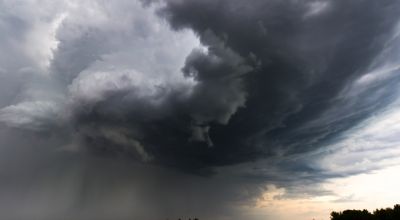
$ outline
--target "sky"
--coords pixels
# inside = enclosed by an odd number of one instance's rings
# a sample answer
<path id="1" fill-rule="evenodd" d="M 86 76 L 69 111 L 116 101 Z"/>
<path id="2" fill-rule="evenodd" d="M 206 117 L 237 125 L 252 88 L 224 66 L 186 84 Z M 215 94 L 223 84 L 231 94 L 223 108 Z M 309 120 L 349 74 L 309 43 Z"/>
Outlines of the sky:
<path id="1" fill-rule="evenodd" d="M 0 0 L 0 218 L 11 220 L 142 220 L 198 218 L 202 220 L 328 220 L 330 212 L 348 209 L 372 209 L 390 207 L 399 202 L 400 168 L 400 11 L 400 1 L 391 0 L 156 0 Z"/>

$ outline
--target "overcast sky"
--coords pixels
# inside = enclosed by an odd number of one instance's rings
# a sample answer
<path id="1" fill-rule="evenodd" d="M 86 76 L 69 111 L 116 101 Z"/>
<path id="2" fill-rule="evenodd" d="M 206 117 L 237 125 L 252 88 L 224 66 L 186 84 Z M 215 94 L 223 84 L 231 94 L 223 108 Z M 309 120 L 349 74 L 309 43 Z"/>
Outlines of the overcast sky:
<path id="1" fill-rule="evenodd" d="M 155 220 L 197 217 L 203 220 L 287 220 L 328 219 L 331 211 L 353 208 L 370 209 L 391 206 L 399 202 L 400 158 L 400 1 L 393 0 L 117 0 L 0 0 L 0 219 L 17 220 Z"/>

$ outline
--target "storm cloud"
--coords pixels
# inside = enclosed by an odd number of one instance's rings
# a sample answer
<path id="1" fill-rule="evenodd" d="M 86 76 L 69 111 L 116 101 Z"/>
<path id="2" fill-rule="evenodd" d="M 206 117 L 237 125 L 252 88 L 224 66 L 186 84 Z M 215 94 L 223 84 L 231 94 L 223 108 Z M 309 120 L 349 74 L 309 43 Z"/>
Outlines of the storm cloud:
<path id="1" fill-rule="evenodd" d="M 395 15 L 399 5 L 391 1 L 376 3 L 365 1 L 350 2 L 280 1 L 255 1 L 250 4 L 240 1 L 166 1 L 157 14 L 167 19 L 176 31 L 191 30 L 199 37 L 202 47 L 192 49 L 181 69 L 183 86 L 178 80 L 160 85 L 153 81 L 156 76 L 141 82 L 138 76 L 120 69 L 115 73 L 94 73 L 93 77 L 104 77 L 104 83 L 98 82 L 92 87 L 80 77 L 75 78 L 70 88 L 74 96 L 82 96 L 92 92 L 95 97 L 104 94 L 102 98 L 86 97 L 88 103 L 79 103 L 84 107 L 74 109 L 76 117 L 75 126 L 79 129 L 88 125 L 95 129 L 105 126 L 112 130 L 125 129 L 127 136 L 141 143 L 154 158 L 154 162 L 179 168 L 194 170 L 232 164 L 281 155 L 304 153 L 316 149 L 387 103 L 390 99 L 383 94 L 361 102 L 342 95 L 343 91 L 365 74 L 371 71 L 372 63 L 386 48 L 395 31 L 398 20 Z M 89 134 L 89 141 L 94 141 L 97 147 L 110 138 L 92 138 Z M 107 143 L 105 149 L 112 151 L 120 146 Z M 76 88 L 78 83 L 83 83 L 79 87 L 88 91 L 80 91 Z M 79 76 L 87 74 L 84 70 Z"/>
<path id="2" fill-rule="evenodd" d="M 33 190 L 49 195 L 61 188 L 68 189 L 62 196 L 68 204 L 55 204 L 61 211 L 36 216 L 33 209 L 26 208 L 25 213 L 42 219 L 54 217 L 61 213 L 75 213 L 71 218 L 97 218 L 102 215 L 92 210 L 101 205 L 108 207 L 112 198 L 123 207 L 112 206 L 104 216 L 119 212 L 117 219 L 139 218 L 151 219 L 203 213 L 202 217 L 218 219 L 242 219 L 234 207 L 254 203 L 270 183 L 287 189 L 287 197 L 316 194 L 323 195 L 331 193 L 315 185 L 330 178 L 365 172 L 365 166 L 336 172 L 322 163 L 351 135 L 377 115 L 384 114 L 397 103 L 399 83 L 399 18 L 400 2 L 391 0 L 374 1 L 368 0 L 341 1 L 319 0 L 250 0 L 201 0 L 118 1 L 112 2 L 87 0 L 61 2 L 57 5 L 49 1 L 0 1 L 0 116 L 3 151 L 21 161 L 20 155 L 33 154 L 26 161 L 30 166 L 4 161 L 20 173 L 40 171 L 39 178 L 44 181 L 31 183 L 43 188 Z M 143 201 L 141 211 L 128 209 L 136 201 Z M 199 199 L 193 207 L 186 203 L 188 194 Z M 11 175 L 10 181 L 22 183 L 33 181 Z M 138 198 L 134 202 L 121 195 L 127 191 Z M 103 196 L 95 203 L 92 196 L 97 193 Z M 38 196 L 30 191 L 25 193 L 30 199 Z M 31 139 L 30 143 L 19 139 L 25 135 Z M 368 166 L 368 170 L 379 169 L 379 165 Z M 3 189 L 19 190 L 6 184 Z M 12 218 L 26 218 L 23 212 L 20 217 L 10 214 Z M 109 194 L 97 192 L 109 188 Z M 70 180 L 62 184 L 57 178 Z M 37 153 L 29 153 L 40 145 Z M 22 192 L 14 200 L 23 199 Z M 4 169 L 4 174 L 15 172 Z"/>

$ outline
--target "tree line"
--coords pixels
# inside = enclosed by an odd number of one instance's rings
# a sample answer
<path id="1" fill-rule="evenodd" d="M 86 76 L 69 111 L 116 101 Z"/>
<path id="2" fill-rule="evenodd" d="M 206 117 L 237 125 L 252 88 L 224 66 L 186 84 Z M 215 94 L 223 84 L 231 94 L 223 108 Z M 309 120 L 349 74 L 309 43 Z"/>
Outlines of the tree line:
<path id="1" fill-rule="evenodd" d="M 372 213 L 365 209 L 363 210 L 347 210 L 340 212 L 332 212 L 331 215 L 331 220 L 400 220 L 400 205 L 398 204 L 391 208 L 381 209 L 377 209 L 374 211 Z"/>

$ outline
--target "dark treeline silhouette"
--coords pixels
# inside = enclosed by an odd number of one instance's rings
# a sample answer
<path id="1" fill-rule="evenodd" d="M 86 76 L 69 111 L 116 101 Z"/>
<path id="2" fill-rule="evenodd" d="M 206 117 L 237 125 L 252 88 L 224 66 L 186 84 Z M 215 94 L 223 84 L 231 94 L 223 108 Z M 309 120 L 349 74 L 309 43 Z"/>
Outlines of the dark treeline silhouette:
<path id="1" fill-rule="evenodd" d="M 200 220 L 197 218 L 193 218 L 193 220 Z M 178 220 L 182 220 L 180 217 Z M 192 218 L 187 219 L 190 220 L 192 220 Z M 168 218 L 167 220 L 169 220 Z"/>
<path id="2" fill-rule="evenodd" d="M 381 209 L 377 209 L 372 213 L 371 213 L 367 210 L 346 210 L 342 212 L 332 212 L 331 215 L 331 220 L 400 220 L 400 205 L 395 205 L 393 209 L 391 208 Z"/>

